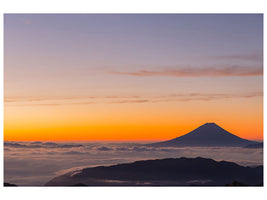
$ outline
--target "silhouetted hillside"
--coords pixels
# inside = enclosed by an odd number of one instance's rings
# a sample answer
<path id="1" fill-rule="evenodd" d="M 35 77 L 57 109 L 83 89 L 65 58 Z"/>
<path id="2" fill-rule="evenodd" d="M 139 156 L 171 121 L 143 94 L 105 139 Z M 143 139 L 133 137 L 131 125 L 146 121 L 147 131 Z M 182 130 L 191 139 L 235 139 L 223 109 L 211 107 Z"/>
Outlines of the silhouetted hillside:
<path id="1" fill-rule="evenodd" d="M 225 185 L 227 186 L 248 186 L 244 184 L 236 181 L 234 181 L 228 184 Z"/>
<path id="2" fill-rule="evenodd" d="M 16 186 L 18 185 L 7 183 L 5 181 L 4 186 Z"/>
<path id="3" fill-rule="evenodd" d="M 82 183 L 78 183 L 73 185 L 71 186 L 89 186 L 87 185 Z"/>
<path id="4" fill-rule="evenodd" d="M 245 146 L 245 148 L 263 148 L 263 141 L 262 143 L 252 144 Z"/>
<path id="5" fill-rule="evenodd" d="M 248 145 L 259 144 L 256 142 L 244 139 L 241 138 L 230 133 L 214 123 L 207 123 L 190 132 L 184 135 L 171 140 L 149 144 L 147 145 L 149 146 L 160 147 L 173 147 L 194 146 L 207 146 L 205 147 L 214 146 L 238 146 L 243 147 Z"/>
<path id="6" fill-rule="evenodd" d="M 247 185 L 260 185 L 263 181 L 263 166 L 255 167 L 246 167 L 238 165 L 232 162 L 228 162 L 224 161 L 218 162 L 211 159 L 203 158 L 199 157 L 195 158 L 183 158 L 173 158 L 139 161 L 131 163 L 121 164 L 109 166 L 102 166 L 84 169 L 80 171 L 71 172 L 55 178 L 48 182 L 45 186 L 70 186 L 74 185 L 103 186 L 187 186 L 191 185 L 210 186 L 223 186 L 236 180 L 237 181 Z"/>

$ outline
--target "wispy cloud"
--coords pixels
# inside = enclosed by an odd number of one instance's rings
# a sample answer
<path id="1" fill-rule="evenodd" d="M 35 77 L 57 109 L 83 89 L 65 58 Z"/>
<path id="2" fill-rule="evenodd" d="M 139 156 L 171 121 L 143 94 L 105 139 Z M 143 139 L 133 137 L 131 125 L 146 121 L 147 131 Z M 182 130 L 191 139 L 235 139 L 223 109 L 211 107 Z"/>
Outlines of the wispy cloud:
<path id="1" fill-rule="evenodd" d="M 198 93 L 180 94 L 173 94 L 169 95 L 169 100 L 172 101 L 176 101 L 174 100 L 181 101 L 191 101 L 195 100 L 204 101 L 208 101 L 221 99 L 238 98 L 245 98 L 262 97 L 264 93 L 260 92 L 255 92 L 255 93 L 237 94 L 228 94 L 220 93 L 208 94 Z"/>
<path id="2" fill-rule="evenodd" d="M 151 101 L 146 99 L 143 99 L 139 100 L 128 100 L 114 101 L 109 103 L 120 103 L 118 104 L 123 103 L 146 103 Z"/>
<path id="3" fill-rule="evenodd" d="M 213 56 L 209 57 L 209 59 L 222 60 L 236 60 L 251 61 L 262 62 L 263 60 L 263 55 L 262 51 L 257 51 L 257 52 L 249 54 L 235 54 L 229 55 Z"/>
<path id="4" fill-rule="evenodd" d="M 43 102 L 47 101 L 49 103 L 48 101 L 53 101 L 53 102 L 57 101 L 61 101 L 66 100 L 66 101 L 81 100 L 103 99 L 122 99 L 120 98 L 127 99 L 133 99 L 140 98 L 140 96 L 134 95 L 105 95 L 101 96 L 57 96 L 59 97 L 53 96 L 46 96 L 42 97 L 34 96 L 5 96 L 4 99 L 5 103 L 22 102 Z M 90 102 L 86 102 L 83 103 L 92 103 L 94 102 Z"/>
<path id="5" fill-rule="evenodd" d="M 159 76 L 180 77 L 213 77 L 234 76 L 256 76 L 263 75 L 263 70 L 262 66 L 255 66 L 251 67 L 235 65 L 231 65 L 233 66 L 213 67 L 181 67 L 176 67 L 176 69 L 151 70 L 141 70 L 133 72 L 109 71 L 111 72 L 108 73 L 113 74 L 119 75 L 140 76 L 144 77 L 147 76 Z"/>
<path id="6" fill-rule="evenodd" d="M 139 103 L 147 103 L 170 102 L 181 101 L 179 102 L 188 101 L 209 101 L 222 99 L 239 98 L 247 98 L 262 97 L 264 93 L 260 92 L 249 92 L 241 94 L 233 93 L 228 93 L 230 94 L 224 93 L 178 93 L 161 95 L 153 96 L 136 95 L 130 96 L 115 96 L 89 97 L 95 100 L 87 101 L 81 97 L 73 98 L 69 102 L 70 97 L 56 99 L 50 98 L 43 98 L 42 101 L 40 97 L 36 102 L 29 98 L 27 102 L 27 97 L 19 97 L 16 99 L 12 97 L 10 99 L 6 97 L 5 102 L 6 104 L 16 106 L 50 106 L 73 105 L 78 105 L 101 104 L 125 104 L 130 103 L 128 104 Z M 48 103 L 48 99 L 50 99 Z"/>
<path id="7" fill-rule="evenodd" d="M 6 147 L 19 148 L 70 148 L 83 147 L 83 145 L 79 144 L 65 144 L 49 143 L 51 142 L 47 143 L 43 143 L 41 142 L 37 144 L 36 143 L 26 144 L 22 144 L 15 142 L 4 142 L 4 146 Z"/>

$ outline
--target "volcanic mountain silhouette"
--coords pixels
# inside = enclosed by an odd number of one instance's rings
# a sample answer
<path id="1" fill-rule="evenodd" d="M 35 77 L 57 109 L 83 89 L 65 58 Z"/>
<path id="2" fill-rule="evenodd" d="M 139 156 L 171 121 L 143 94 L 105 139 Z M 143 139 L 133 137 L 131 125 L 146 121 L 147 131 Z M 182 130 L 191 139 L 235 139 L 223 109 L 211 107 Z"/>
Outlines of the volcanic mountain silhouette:
<path id="1" fill-rule="evenodd" d="M 211 147 L 220 146 L 245 147 L 243 146 L 258 144 L 258 142 L 247 140 L 230 133 L 214 123 L 207 123 L 190 132 L 182 136 L 166 141 L 149 144 L 147 145 L 149 146 L 160 147 L 174 147 L 195 146 L 202 146 Z"/>

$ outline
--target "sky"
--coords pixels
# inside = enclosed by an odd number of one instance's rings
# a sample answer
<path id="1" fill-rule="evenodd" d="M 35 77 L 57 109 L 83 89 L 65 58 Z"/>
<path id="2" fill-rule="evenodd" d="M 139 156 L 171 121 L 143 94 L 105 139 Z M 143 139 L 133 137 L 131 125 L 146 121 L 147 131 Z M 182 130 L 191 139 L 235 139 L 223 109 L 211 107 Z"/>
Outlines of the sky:
<path id="1" fill-rule="evenodd" d="M 4 14 L 4 140 L 35 141 L 40 140 L 160 140 L 171 139 L 187 133 L 207 122 L 214 122 L 228 131 L 243 138 L 257 140 L 263 140 L 263 15 L 257 14 L 141 14 Z"/>

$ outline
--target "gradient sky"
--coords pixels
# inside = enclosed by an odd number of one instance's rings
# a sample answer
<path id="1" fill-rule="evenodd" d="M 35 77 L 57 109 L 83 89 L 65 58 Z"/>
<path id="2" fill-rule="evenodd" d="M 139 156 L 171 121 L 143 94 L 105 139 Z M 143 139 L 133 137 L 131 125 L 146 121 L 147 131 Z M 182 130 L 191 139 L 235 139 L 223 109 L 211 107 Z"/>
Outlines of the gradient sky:
<path id="1" fill-rule="evenodd" d="M 5 14 L 4 23 L 4 140 L 153 140 L 170 139 L 184 134 L 207 122 L 214 122 L 234 134 L 244 138 L 261 140 L 263 136 L 263 16 L 259 14 L 214 15 L 168 14 L 127 15 L 119 14 Z"/>

